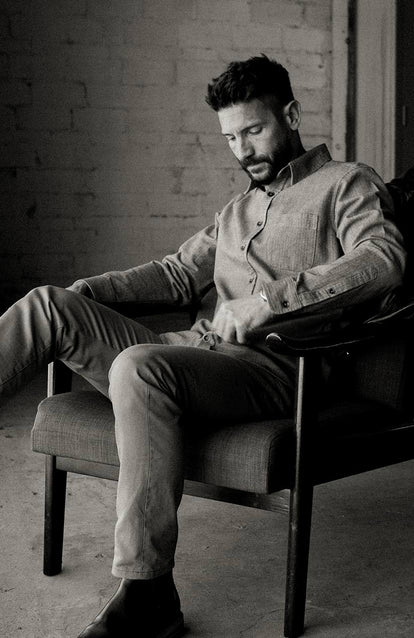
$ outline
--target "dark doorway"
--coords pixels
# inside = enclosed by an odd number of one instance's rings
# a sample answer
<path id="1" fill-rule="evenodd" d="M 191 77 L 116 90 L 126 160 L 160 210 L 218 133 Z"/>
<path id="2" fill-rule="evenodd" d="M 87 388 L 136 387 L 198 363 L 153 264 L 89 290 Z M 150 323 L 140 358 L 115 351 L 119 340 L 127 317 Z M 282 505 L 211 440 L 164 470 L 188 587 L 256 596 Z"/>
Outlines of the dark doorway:
<path id="1" fill-rule="evenodd" d="M 399 175 L 414 165 L 414 4 L 413 0 L 397 0 L 397 42 L 396 87 L 396 139 L 395 160 L 396 174 Z"/>

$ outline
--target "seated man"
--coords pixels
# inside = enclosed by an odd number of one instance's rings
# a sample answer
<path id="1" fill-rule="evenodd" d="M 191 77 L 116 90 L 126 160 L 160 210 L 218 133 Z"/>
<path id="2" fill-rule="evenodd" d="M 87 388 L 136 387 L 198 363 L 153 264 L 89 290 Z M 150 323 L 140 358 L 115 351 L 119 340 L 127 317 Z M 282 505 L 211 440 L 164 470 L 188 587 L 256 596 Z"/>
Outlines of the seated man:
<path id="1" fill-rule="evenodd" d="M 51 286 L 36 288 L 0 317 L 0 375 L 3 394 L 13 392 L 44 363 L 59 358 L 112 400 L 120 465 L 113 574 L 121 580 L 116 593 L 96 619 L 81 634 L 82 638 L 120 638 L 130 636 L 145 638 L 175 638 L 183 634 L 183 618 L 172 574 L 177 536 L 177 512 L 183 487 L 183 415 L 199 415 L 213 423 L 222 420 L 236 422 L 282 417 L 291 414 L 295 364 L 287 357 L 277 356 L 266 349 L 263 340 L 269 325 L 282 321 L 288 325 L 315 315 L 322 329 L 334 321 L 341 325 L 391 309 L 403 276 L 405 256 L 400 234 L 392 221 L 390 196 L 379 177 L 367 166 L 333 161 L 324 144 L 305 152 L 299 133 L 300 105 L 294 98 L 287 71 L 278 63 L 263 56 L 232 64 L 208 86 L 207 102 L 217 113 L 222 133 L 251 182 L 246 191 L 227 204 L 212 224 L 185 242 L 174 255 L 121 272 L 113 272 L 77 281 L 67 290 Z M 184 304 L 200 299 L 213 284 L 219 299 L 213 321 L 199 320 L 190 330 L 159 335 L 105 307 L 106 302 L 138 301 Z"/>

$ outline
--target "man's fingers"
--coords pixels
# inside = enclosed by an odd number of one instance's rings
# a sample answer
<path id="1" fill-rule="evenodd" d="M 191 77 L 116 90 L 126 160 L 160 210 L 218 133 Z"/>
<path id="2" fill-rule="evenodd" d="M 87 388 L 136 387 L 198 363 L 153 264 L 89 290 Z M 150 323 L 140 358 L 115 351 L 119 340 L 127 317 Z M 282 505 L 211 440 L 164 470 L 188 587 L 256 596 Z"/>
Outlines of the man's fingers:
<path id="1" fill-rule="evenodd" d="M 226 341 L 233 343 L 237 343 L 244 344 L 248 342 L 247 336 L 252 323 L 253 310 L 257 313 L 256 306 L 257 300 L 250 299 L 234 300 L 230 302 L 224 302 L 220 307 L 213 321 L 212 326 L 213 330 Z M 260 299 L 260 307 L 265 305 Z"/>
<path id="2" fill-rule="evenodd" d="M 246 330 L 244 326 L 236 326 L 236 338 L 237 342 L 241 344 L 245 344 L 247 341 L 247 334 Z"/>
<path id="3" fill-rule="evenodd" d="M 236 326 L 233 315 L 229 311 L 220 309 L 215 318 L 212 325 L 213 330 L 225 341 L 232 343 L 237 343 Z"/>

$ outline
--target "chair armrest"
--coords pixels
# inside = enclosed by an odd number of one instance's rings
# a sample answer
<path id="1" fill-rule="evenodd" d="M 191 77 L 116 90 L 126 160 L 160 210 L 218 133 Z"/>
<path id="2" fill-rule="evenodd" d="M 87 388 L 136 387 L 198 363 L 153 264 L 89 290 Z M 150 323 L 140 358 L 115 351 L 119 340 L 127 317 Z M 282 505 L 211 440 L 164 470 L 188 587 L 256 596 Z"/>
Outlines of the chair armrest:
<path id="1" fill-rule="evenodd" d="M 369 341 L 373 341 L 381 336 L 400 335 L 402 331 L 414 330 L 414 299 L 395 311 L 386 316 L 368 321 L 358 326 L 340 331 L 316 335 L 305 338 L 288 337 L 278 333 L 271 333 L 267 336 L 266 343 L 274 352 L 292 355 L 298 358 L 297 373 L 295 392 L 294 420 L 295 432 L 295 464 L 294 477 L 291 494 L 292 502 L 299 502 L 306 490 L 312 490 L 313 482 L 313 463 L 312 446 L 314 426 L 317 421 L 318 408 L 323 391 L 323 384 L 321 384 L 321 354 L 349 348 Z"/>
<path id="2" fill-rule="evenodd" d="M 267 335 L 266 344 L 271 350 L 280 354 L 287 354 L 300 357 L 312 354 L 322 354 L 350 348 L 359 344 L 376 339 L 382 336 L 400 335 L 404 331 L 414 330 L 414 300 L 411 300 L 395 311 L 384 316 L 369 320 L 357 326 L 341 330 L 303 337 L 292 337 L 274 332 Z"/>

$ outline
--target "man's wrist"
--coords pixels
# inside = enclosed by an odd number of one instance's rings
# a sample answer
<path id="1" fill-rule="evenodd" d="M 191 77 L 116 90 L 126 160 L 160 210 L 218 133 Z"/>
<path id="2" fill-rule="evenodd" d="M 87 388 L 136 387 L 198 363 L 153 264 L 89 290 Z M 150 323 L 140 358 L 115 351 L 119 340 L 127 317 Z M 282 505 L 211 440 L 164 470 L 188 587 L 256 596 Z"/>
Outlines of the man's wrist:
<path id="1" fill-rule="evenodd" d="M 274 312 L 271 307 L 266 294 L 263 289 L 261 289 L 258 294 L 259 299 L 258 302 L 260 306 L 261 310 L 261 315 L 264 319 L 266 321 L 274 317 Z"/>

